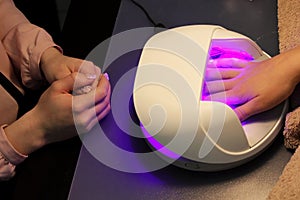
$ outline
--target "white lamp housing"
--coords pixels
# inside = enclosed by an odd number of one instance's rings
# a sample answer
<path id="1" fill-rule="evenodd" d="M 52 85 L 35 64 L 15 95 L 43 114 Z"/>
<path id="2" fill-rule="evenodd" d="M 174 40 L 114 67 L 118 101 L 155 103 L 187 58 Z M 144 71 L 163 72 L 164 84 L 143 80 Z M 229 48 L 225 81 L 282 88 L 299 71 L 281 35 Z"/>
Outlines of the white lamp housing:
<path id="1" fill-rule="evenodd" d="M 269 111 L 256 115 L 241 123 L 232 108 L 224 103 L 213 101 L 202 101 L 203 90 L 205 78 L 206 66 L 211 57 L 210 53 L 212 49 L 229 49 L 244 55 L 250 55 L 255 61 L 267 59 L 270 57 L 251 39 L 243 35 L 215 25 L 191 25 L 170 29 L 156 34 L 148 40 L 143 49 L 138 66 L 134 85 L 133 98 L 135 109 L 148 143 L 157 153 L 172 159 L 175 165 L 191 170 L 208 171 L 215 171 L 227 169 L 240 165 L 252 159 L 268 147 L 275 138 L 281 129 L 285 114 L 287 110 L 287 101 Z"/>

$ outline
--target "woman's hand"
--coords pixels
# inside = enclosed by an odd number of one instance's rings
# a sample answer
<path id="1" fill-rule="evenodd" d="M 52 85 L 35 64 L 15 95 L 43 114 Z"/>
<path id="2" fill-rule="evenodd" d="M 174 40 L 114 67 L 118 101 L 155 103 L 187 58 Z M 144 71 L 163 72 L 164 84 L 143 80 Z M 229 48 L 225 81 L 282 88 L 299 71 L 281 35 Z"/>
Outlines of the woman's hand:
<path id="1" fill-rule="evenodd" d="M 300 70 L 300 65 L 296 59 L 295 54 L 298 52 L 290 52 L 285 54 L 281 54 L 268 60 L 257 62 L 250 62 L 233 58 L 227 58 L 211 61 L 208 66 L 206 77 L 206 87 L 205 91 L 208 95 L 203 99 L 223 102 L 229 105 L 233 105 L 235 108 L 234 110 L 241 121 L 242 121 L 255 114 L 265 111 L 274 107 L 282 102 L 290 96 L 299 80 Z"/>
<path id="2" fill-rule="evenodd" d="M 68 139 L 76 135 L 77 133 L 76 128 L 82 133 L 88 132 L 100 120 L 110 111 L 110 84 L 106 77 L 102 75 L 96 89 L 93 90 L 86 94 L 73 96 L 72 90 L 92 84 L 95 80 L 95 76 L 87 76 L 81 73 L 72 73 L 66 77 L 53 82 L 50 86 L 41 96 L 37 104 L 34 108 L 12 124 L 5 128 L 5 131 L 10 142 L 18 151 L 24 154 L 28 154 L 47 144 Z"/>
<path id="3" fill-rule="evenodd" d="M 102 75 L 97 87 L 93 90 L 86 94 L 73 96 L 71 92 L 74 86 L 74 81 L 76 78 L 75 90 L 90 84 L 95 81 L 88 76 L 87 77 L 80 73 L 72 73 L 72 74 L 60 80 L 53 82 L 49 89 L 42 95 L 36 107 L 35 108 L 37 116 L 44 116 L 46 120 L 41 121 L 40 126 L 43 130 L 46 143 L 50 143 L 67 139 L 73 136 L 77 133 L 75 129 L 75 122 L 76 124 L 76 128 L 80 130 L 80 133 L 85 133 L 91 130 L 94 125 L 105 116 L 110 110 L 110 85 L 107 79 Z"/>
<path id="4" fill-rule="evenodd" d="M 85 74 L 91 74 L 95 75 L 99 77 L 101 73 L 101 71 L 99 67 L 95 66 L 93 62 L 83 60 L 71 57 L 66 56 L 64 55 L 55 48 L 51 47 L 52 48 L 49 48 L 42 54 L 40 64 L 41 69 L 47 81 L 50 83 L 63 78 L 74 72 L 79 72 Z"/>

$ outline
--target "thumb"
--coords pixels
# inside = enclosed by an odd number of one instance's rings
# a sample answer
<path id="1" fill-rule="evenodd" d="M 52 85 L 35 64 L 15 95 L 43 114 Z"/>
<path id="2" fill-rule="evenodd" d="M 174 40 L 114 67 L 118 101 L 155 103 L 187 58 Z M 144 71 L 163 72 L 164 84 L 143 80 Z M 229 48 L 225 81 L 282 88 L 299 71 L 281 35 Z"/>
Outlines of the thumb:
<path id="1" fill-rule="evenodd" d="M 61 79 L 56 81 L 56 85 L 57 89 L 62 90 L 70 91 L 75 90 L 79 88 L 81 88 L 85 86 L 90 85 L 94 82 L 97 76 L 96 75 L 88 74 L 83 74 L 81 73 L 75 72 Z"/>
<path id="2" fill-rule="evenodd" d="M 74 80 L 75 80 L 73 89 L 74 91 L 89 85 L 90 86 L 92 85 L 99 76 L 99 75 L 87 73 L 88 74 L 82 73 L 76 73 L 76 72 L 71 74 L 74 78 L 75 76 Z"/>
<path id="3" fill-rule="evenodd" d="M 265 111 L 257 105 L 260 105 L 258 104 L 256 99 L 253 99 L 248 102 L 242 105 L 235 108 L 234 110 L 241 122 L 245 120 L 251 116 L 258 113 Z"/>

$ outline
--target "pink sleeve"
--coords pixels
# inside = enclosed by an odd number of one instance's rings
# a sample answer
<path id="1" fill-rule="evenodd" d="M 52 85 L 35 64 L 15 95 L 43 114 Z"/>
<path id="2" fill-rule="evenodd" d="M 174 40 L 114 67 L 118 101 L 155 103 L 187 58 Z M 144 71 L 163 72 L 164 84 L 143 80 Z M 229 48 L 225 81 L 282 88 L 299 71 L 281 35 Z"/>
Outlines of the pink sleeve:
<path id="1" fill-rule="evenodd" d="M 41 73 L 39 64 L 42 53 L 48 48 L 52 47 L 56 47 L 62 52 L 61 48 L 54 43 L 51 36 L 43 29 L 30 23 L 26 18 L 15 6 L 12 0 L 0 0 L 0 35 L 3 45 L 6 50 L 8 55 L 16 69 L 20 72 L 23 84 L 27 87 L 32 88 L 38 88 L 41 84 L 45 82 L 44 78 Z"/>
<path id="2" fill-rule="evenodd" d="M 0 180 L 5 180 L 9 179 L 14 176 L 15 172 L 15 165 L 16 165 L 24 161 L 28 156 L 20 153 L 11 145 L 6 136 L 4 129 L 7 125 L 2 125 L 0 128 Z"/>
<path id="3" fill-rule="evenodd" d="M 15 165 L 12 164 L 7 161 L 1 153 L 0 154 L 0 181 L 3 181 L 8 180 L 14 176 L 15 174 Z"/>
<path id="4" fill-rule="evenodd" d="M 5 159 L 1 153 L 0 155 L 0 181 L 3 181 L 8 180 L 14 176 L 15 174 L 15 170 L 16 166 L 10 163 L 6 160 Z"/>
<path id="5" fill-rule="evenodd" d="M 5 124 L 0 127 L 0 152 L 6 160 L 10 162 L 12 164 L 16 165 L 24 161 L 28 156 L 20 153 L 11 145 L 6 136 L 4 129 L 7 125 Z"/>

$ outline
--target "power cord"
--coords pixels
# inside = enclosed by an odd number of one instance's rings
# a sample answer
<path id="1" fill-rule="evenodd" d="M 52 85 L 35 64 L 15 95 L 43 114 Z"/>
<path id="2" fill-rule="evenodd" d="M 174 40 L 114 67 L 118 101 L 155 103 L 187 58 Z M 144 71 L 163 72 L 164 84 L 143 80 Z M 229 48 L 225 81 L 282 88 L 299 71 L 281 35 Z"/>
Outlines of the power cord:
<path id="1" fill-rule="evenodd" d="M 143 11 L 147 18 L 153 25 L 153 26 L 162 28 L 166 28 L 167 27 L 163 24 L 159 22 L 160 23 L 156 23 L 149 14 L 147 10 L 140 4 L 134 0 L 131 0 L 131 2 Z"/>

